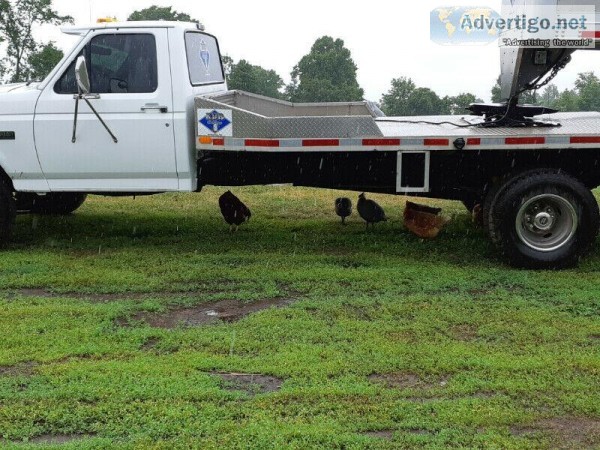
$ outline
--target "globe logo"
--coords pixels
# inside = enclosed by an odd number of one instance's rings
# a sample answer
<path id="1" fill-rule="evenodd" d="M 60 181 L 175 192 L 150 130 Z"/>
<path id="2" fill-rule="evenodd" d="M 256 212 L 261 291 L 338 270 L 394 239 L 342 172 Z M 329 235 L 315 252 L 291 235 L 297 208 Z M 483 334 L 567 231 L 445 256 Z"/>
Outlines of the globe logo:
<path id="1" fill-rule="evenodd" d="M 430 15 L 431 40 L 441 45 L 486 45 L 495 42 L 499 37 L 499 31 L 496 27 L 496 20 L 502 16 L 491 8 L 487 7 L 450 7 L 442 7 L 434 9 Z"/>

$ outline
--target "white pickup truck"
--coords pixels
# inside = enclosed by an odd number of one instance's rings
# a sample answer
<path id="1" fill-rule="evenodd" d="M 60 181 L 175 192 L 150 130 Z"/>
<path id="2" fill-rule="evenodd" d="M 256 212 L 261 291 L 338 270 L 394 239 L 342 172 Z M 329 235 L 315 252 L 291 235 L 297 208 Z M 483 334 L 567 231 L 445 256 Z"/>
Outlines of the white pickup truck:
<path id="1" fill-rule="evenodd" d="M 84 28 L 66 28 L 64 32 L 79 36 L 79 41 L 43 82 L 0 86 L 0 240 L 7 241 L 17 211 L 49 214 L 70 213 L 82 204 L 87 194 L 126 195 L 200 191 L 205 185 L 241 185 L 287 183 L 298 185 L 462 200 L 469 208 L 482 208 L 490 236 L 510 262 L 519 266 L 551 268 L 573 265 L 595 240 L 600 223 L 598 206 L 590 190 L 600 185 L 600 113 L 545 115 L 519 120 L 516 126 L 494 126 L 495 118 L 474 116 L 387 118 L 370 102 L 319 104 L 294 104 L 227 89 L 217 39 L 197 24 L 160 22 L 102 23 Z M 551 51 L 544 58 L 552 61 Z"/>

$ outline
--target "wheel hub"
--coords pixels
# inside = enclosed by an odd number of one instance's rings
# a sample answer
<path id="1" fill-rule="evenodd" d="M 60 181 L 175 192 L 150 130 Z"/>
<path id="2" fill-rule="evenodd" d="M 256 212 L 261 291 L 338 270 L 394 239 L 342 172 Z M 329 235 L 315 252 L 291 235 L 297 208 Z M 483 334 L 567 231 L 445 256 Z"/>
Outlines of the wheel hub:
<path id="1" fill-rule="evenodd" d="M 555 218 L 551 213 L 547 212 L 539 212 L 535 217 L 533 222 L 535 227 L 542 231 L 547 231 L 551 229 L 554 225 Z"/>
<path id="2" fill-rule="evenodd" d="M 563 197 L 551 194 L 543 194 L 529 200 L 522 205 L 517 215 L 516 228 L 518 236 L 522 242 L 532 249 L 543 252 L 549 252 L 557 250 L 570 242 L 577 230 L 579 221 L 575 209 L 569 200 Z"/>

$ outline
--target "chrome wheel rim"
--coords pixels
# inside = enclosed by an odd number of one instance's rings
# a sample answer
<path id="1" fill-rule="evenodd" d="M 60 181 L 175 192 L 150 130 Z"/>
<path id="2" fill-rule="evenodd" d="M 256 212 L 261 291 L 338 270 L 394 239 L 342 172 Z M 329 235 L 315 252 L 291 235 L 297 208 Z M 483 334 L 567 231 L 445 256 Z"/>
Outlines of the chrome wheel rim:
<path id="1" fill-rule="evenodd" d="M 560 196 L 551 194 L 543 194 L 529 200 L 520 207 L 516 220 L 516 229 L 519 239 L 531 249 L 542 252 L 553 252 L 567 245 L 575 236 L 579 223 L 578 215 L 573 205 L 566 199 Z"/>

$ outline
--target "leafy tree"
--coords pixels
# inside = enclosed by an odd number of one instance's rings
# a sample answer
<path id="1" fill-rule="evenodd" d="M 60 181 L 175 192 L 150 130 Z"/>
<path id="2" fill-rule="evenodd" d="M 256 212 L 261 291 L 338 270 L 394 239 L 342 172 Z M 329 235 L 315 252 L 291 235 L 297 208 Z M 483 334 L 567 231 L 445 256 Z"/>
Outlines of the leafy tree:
<path id="1" fill-rule="evenodd" d="M 135 11 L 128 17 L 127 21 L 170 21 L 193 22 L 198 22 L 189 15 L 184 13 L 173 10 L 172 7 L 162 7 L 154 5 L 144 9 Z"/>
<path id="2" fill-rule="evenodd" d="M 496 83 L 492 88 L 491 95 L 491 99 L 493 103 L 501 103 L 504 99 L 502 98 L 501 89 L 501 80 L 500 75 L 497 79 Z"/>
<path id="3" fill-rule="evenodd" d="M 245 60 L 241 60 L 236 64 L 228 57 L 224 58 L 226 64 L 225 68 L 229 88 L 234 89 L 241 90 L 274 98 L 282 98 L 281 90 L 285 84 L 282 79 L 275 71 L 265 69 L 259 66 L 253 65 Z"/>
<path id="4" fill-rule="evenodd" d="M 460 109 L 463 104 L 467 105 L 477 100 L 474 95 L 468 94 L 462 94 L 456 97 L 446 97 L 442 100 L 433 90 L 426 88 L 418 88 L 411 78 L 401 77 L 392 80 L 390 90 L 381 98 L 381 108 L 388 116 L 406 116 L 425 115 L 446 114 L 450 113 L 452 109 Z"/>
<path id="5" fill-rule="evenodd" d="M 558 89 L 555 84 L 550 84 L 543 90 L 540 96 L 540 102 L 543 106 L 551 108 L 555 108 L 556 103 L 560 97 L 560 93 Z"/>
<path id="6" fill-rule="evenodd" d="M 558 88 L 552 84 L 548 85 L 538 96 L 536 92 L 527 92 L 522 94 L 520 98 L 520 103 L 539 103 L 545 106 L 567 112 L 584 111 L 600 111 L 600 79 L 592 72 L 580 73 L 573 89 L 567 89 L 563 92 L 559 92 Z M 499 92 L 499 80 L 493 90 L 493 94 Z"/>
<path id="7" fill-rule="evenodd" d="M 588 72 L 584 73 L 580 73 L 575 83 L 575 85 L 578 95 L 578 107 L 580 111 L 600 111 L 600 79 L 592 72 Z"/>
<path id="8" fill-rule="evenodd" d="M 405 115 L 412 116 L 444 114 L 449 113 L 447 105 L 434 91 L 428 88 L 416 88 L 410 95 L 406 104 L 407 114 Z"/>
<path id="9" fill-rule="evenodd" d="M 42 46 L 36 51 L 29 56 L 28 61 L 30 79 L 40 81 L 44 79 L 60 61 L 64 55 L 63 51 L 55 46 L 54 41 Z"/>
<path id="10" fill-rule="evenodd" d="M 344 45 L 344 41 L 327 36 L 317 39 L 308 55 L 307 53 L 294 68 L 291 74 L 292 81 L 286 91 L 290 100 L 296 102 L 356 101 L 362 100 L 364 93 L 357 80 L 357 67 L 351 57 L 351 53 Z"/>
<path id="11" fill-rule="evenodd" d="M 0 40 L 5 42 L 7 46 L 7 56 L 4 61 L 4 66 L 9 68 L 6 72 L 11 82 L 25 81 L 30 75 L 30 68 L 28 64 L 29 57 L 39 48 L 33 36 L 32 30 L 35 25 L 50 24 L 56 25 L 74 21 L 70 16 L 60 16 L 52 7 L 52 0 L 0 0 Z"/>
<path id="12" fill-rule="evenodd" d="M 521 93 L 519 97 L 519 104 L 533 104 L 537 103 L 537 98 L 536 91 L 526 91 Z M 492 102 L 497 103 L 501 103 L 507 100 L 503 98 L 501 92 L 501 79 L 499 76 L 496 83 L 493 87 L 491 92 L 492 94 Z"/>
<path id="13" fill-rule="evenodd" d="M 232 65 L 228 80 L 229 89 L 237 89 L 250 92 L 257 84 L 256 74 L 252 65 L 245 60 L 241 60 L 236 64 Z"/>
<path id="14" fill-rule="evenodd" d="M 519 103 L 524 104 L 537 104 L 538 102 L 538 96 L 537 91 L 527 91 L 520 94 L 519 99 Z"/>
<path id="15" fill-rule="evenodd" d="M 281 98 L 282 96 L 281 90 L 284 86 L 283 79 L 273 70 L 267 70 L 259 66 L 253 66 L 255 81 L 255 86 L 249 91 L 258 94 L 274 98 Z"/>
<path id="16" fill-rule="evenodd" d="M 564 112 L 574 112 L 580 110 L 579 101 L 579 97 L 576 91 L 567 89 L 559 95 L 554 108 Z"/>
<path id="17" fill-rule="evenodd" d="M 401 77 L 392 80 L 391 85 L 391 89 L 385 94 L 383 96 L 381 100 L 381 108 L 383 112 L 390 116 L 404 116 L 408 115 L 407 103 L 411 95 L 417 87 L 411 78 Z"/>
<path id="18" fill-rule="evenodd" d="M 479 103 L 483 102 L 473 94 L 469 93 L 462 93 L 458 95 L 450 97 L 445 97 L 444 100 L 447 106 L 446 107 L 449 113 L 455 115 L 466 114 L 468 113 L 467 109 L 471 104 L 475 103 Z"/>
<path id="19" fill-rule="evenodd" d="M 222 58 L 222 63 L 227 81 L 229 82 L 229 78 L 234 64 L 234 60 L 229 56 L 227 55 L 223 55 Z"/>

